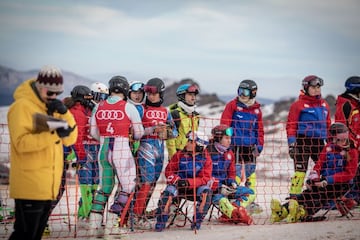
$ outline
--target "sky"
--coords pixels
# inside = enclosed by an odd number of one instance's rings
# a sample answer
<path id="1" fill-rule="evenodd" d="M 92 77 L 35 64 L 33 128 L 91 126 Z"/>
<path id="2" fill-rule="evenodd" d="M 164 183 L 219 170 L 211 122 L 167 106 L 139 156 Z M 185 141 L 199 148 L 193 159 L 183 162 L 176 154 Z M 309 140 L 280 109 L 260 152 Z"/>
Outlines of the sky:
<path id="1" fill-rule="evenodd" d="M 322 95 L 332 94 L 336 95 L 344 91 L 344 83 L 347 78 L 354 75 L 360 75 L 360 0 L 304 0 L 300 1 L 284 0 L 211 0 L 205 1 L 191 0 L 187 1 L 167 0 L 107 0 L 64 0 L 60 1 L 38 0 L 0 0 L 0 65 L 23 71 L 37 69 L 44 65 L 53 64 L 65 70 L 106 83 L 114 75 L 123 75 L 130 80 L 146 81 L 154 76 L 176 80 L 191 78 L 199 83 L 202 91 L 224 95 L 235 95 L 240 81 L 252 78 L 258 85 L 258 97 L 274 99 L 290 96 L 297 96 L 301 87 L 301 81 L 305 76 L 314 74 L 324 79 L 325 84 L 322 89 Z"/>

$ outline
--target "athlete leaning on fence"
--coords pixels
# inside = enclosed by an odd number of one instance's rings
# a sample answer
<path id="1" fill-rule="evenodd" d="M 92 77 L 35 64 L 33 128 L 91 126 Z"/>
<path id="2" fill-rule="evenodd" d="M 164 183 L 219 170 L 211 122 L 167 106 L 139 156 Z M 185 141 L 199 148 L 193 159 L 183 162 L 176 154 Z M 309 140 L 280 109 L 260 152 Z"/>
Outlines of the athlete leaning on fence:
<path id="1" fill-rule="evenodd" d="M 302 192 L 305 177 L 310 157 L 316 164 L 319 154 L 324 146 L 327 133 L 331 123 L 329 105 L 321 96 L 321 88 L 324 84 L 324 80 L 314 75 L 309 75 L 302 80 L 302 84 L 303 88 L 300 93 L 299 97 L 290 107 L 286 127 L 290 156 L 294 161 L 294 166 L 295 172 L 291 180 L 290 193 L 290 197 L 294 197 Z"/>
<path id="2" fill-rule="evenodd" d="M 119 215 L 115 213 L 108 213 L 105 227 L 102 223 L 104 214 L 105 206 L 114 187 L 115 181 L 114 177 L 117 178 L 121 192 L 116 200 L 119 203 L 123 206 L 127 203 L 130 195 L 135 189 L 136 181 L 136 167 L 129 143 L 129 138 L 130 128 L 133 128 L 133 135 L 134 139 L 139 139 L 143 135 L 144 131 L 139 114 L 134 105 L 126 102 L 129 86 L 126 78 L 121 76 L 115 76 L 109 80 L 109 86 L 110 96 L 104 101 L 100 102 L 94 111 L 91 120 L 91 135 L 95 138 L 100 140 L 99 160 L 102 167 L 101 180 L 99 188 L 94 198 L 90 216 L 91 228 L 96 236 L 101 237 L 108 233 L 117 233 L 121 229 L 113 226 L 118 225 Z"/>

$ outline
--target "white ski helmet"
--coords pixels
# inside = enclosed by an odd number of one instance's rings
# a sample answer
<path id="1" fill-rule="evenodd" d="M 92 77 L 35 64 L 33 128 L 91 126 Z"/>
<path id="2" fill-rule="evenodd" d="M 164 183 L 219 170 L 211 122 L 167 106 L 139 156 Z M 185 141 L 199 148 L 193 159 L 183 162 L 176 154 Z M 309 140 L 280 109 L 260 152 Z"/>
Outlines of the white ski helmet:
<path id="1" fill-rule="evenodd" d="M 109 94 L 109 90 L 107 86 L 105 84 L 98 82 L 94 82 L 96 83 L 92 83 L 90 88 L 91 90 L 92 96 L 93 94 L 93 99 L 97 102 L 101 101 L 102 100 L 106 100 Z"/>

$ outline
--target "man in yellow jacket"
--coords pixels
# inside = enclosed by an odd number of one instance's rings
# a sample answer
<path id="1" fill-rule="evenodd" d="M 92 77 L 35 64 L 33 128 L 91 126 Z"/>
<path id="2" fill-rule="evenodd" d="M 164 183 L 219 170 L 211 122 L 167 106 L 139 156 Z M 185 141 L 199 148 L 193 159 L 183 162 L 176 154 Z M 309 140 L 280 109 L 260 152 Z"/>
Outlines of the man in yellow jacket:
<path id="1" fill-rule="evenodd" d="M 78 134 L 76 124 L 72 115 L 61 101 L 55 98 L 63 92 L 63 79 L 61 71 L 58 68 L 50 66 L 45 66 L 40 71 L 36 79 L 29 79 L 18 86 L 13 95 L 15 100 L 10 107 L 7 116 L 10 138 L 11 151 L 10 156 L 10 197 L 15 200 L 15 217 L 14 230 L 9 239 L 41 239 L 42 234 L 46 225 L 49 216 L 51 205 L 51 200 L 55 200 L 58 194 L 63 170 L 63 146 L 69 146 L 75 143 Z M 56 124 L 57 126 L 52 126 L 49 122 Z"/>

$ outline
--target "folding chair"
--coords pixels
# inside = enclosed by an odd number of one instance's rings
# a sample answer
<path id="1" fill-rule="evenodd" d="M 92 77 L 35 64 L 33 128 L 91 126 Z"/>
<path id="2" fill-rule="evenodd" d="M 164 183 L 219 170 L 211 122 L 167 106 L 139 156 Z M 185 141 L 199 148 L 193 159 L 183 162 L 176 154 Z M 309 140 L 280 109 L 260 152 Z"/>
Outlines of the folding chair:
<path id="1" fill-rule="evenodd" d="M 219 217 L 221 213 L 219 206 L 213 203 L 212 203 L 209 210 L 209 216 L 208 221 L 210 222 L 213 216 L 214 210 L 217 211 L 217 216 Z"/>
<path id="2" fill-rule="evenodd" d="M 342 217 L 346 216 L 347 219 L 349 219 L 354 216 L 351 211 L 355 205 L 356 206 L 358 203 L 350 196 L 349 196 L 352 191 L 354 191 L 355 187 L 354 183 L 351 188 L 342 196 L 337 198 L 331 202 L 329 204 L 325 212 L 322 216 L 325 217 L 328 213 L 330 210 L 334 210 L 337 209 L 340 213 L 341 215 L 337 217 Z"/>
<path id="3" fill-rule="evenodd" d="M 189 201 L 194 202 L 194 198 L 190 198 L 178 197 L 173 199 L 173 203 L 172 203 L 175 207 L 174 214 L 170 219 L 170 221 L 167 227 L 168 228 L 174 224 L 178 227 L 184 227 L 188 221 L 189 222 L 192 223 L 192 219 L 188 216 L 189 210 Z M 183 216 L 184 220 L 183 224 L 175 224 L 175 223 L 176 218 L 180 218 L 178 217 Z"/>
<path id="4" fill-rule="evenodd" d="M 192 189 L 185 192 L 182 192 L 180 188 L 179 192 L 179 194 L 177 197 L 173 198 L 173 202 L 172 203 L 175 207 L 174 215 L 170 218 L 170 221 L 167 227 L 169 228 L 170 226 L 174 225 L 175 221 L 179 216 L 183 216 L 184 220 L 183 224 L 177 224 L 175 225 L 179 227 L 183 227 L 185 226 L 187 222 L 193 223 L 193 219 L 187 214 L 190 212 L 193 214 L 195 213 L 196 206 L 198 202 L 200 202 L 200 204 L 205 203 L 206 199 L 202 199 L 202 203 L 200 201 L 200 197 L 196 196 L 194 199 L 194 194 Z M 189 210 L 190 206 L 192 206 L 192 211 L 190 211 Z M 189 203 L 192 202 L 191 204 Z"/>

